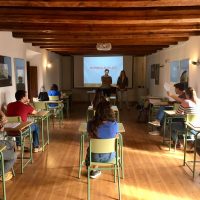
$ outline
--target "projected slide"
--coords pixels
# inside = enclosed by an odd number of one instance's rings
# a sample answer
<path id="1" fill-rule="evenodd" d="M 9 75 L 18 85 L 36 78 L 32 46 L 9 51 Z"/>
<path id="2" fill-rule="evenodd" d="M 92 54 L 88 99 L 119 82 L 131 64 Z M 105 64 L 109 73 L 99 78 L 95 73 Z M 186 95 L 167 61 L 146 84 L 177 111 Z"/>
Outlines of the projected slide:
<path id="1" fill-rule="evenodd" d="M 87 87 L 97 87 L 101 86 L 101 76 L 105 75 L 104 74 L 104 70 L 106 69 L 109 69 L 109 74 L 112 78 L 112 84 L 115 85 L 120 74 L 121 70 L 123 70 L 123 56 L 108 56 L 104 57 L 85 57 L 83 58 L 84 70 L 84 86 Z"/>

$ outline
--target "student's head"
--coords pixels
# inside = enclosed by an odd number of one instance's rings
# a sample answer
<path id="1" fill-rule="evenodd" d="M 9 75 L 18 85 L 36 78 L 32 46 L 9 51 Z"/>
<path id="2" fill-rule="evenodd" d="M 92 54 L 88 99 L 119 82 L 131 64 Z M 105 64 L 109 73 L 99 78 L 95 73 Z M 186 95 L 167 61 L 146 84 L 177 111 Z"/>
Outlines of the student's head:
<path id="1" fill-rule="evenodd" d="M 45 92 L 46 91 L 44 85 L 40 88 L 40 92 Z"/>
<path id="2" fill-rule="evenodd" d="M 104 73 L 105 71 L 105 75 L 108 75 L 109 73 L 109 69 L 105 69 Z"/>
<path id="3" fill-rule="evenodd" d="M 125 70 L 122 70 L 120 74 L 120 77 L 126 77 L 126 75 Z"/>
<path id="4" fill-rule="evenodd" d="M 93 107 L 96 111 L 96 108 L 99 103 L 100 102 L 104 100 L 105 100 L 105 98 L 102 93 L 102 90 L 98 88 L 96 91 L 95 96 L 93 102 Z"/>
<path id="5" fill-rule="evenodd" d="M 52 84 L 51 89 L 52 90 L 58 90 L 58 86 L 56 84 Z"/>
<path id="6" fill-rule="evenodd" d="M 15 97 L 17 101 L 19 101 L 26 102 L 28 98 L 27 96 L 27 92 L 24 90 L 19 90 L 15 93 Z"/>
<path id="7" fill-rule="evenodd" d="M 189 87 L 185 90 L 186 98 L 192 100 L 193 102 L 195 98 L 196 100 L 197 94 L 196 96 L 196 91 L 191 87 Z"/>
<path id="8" fill-rule="evenodd" d="M 113 110 L 111 108 L 110 102 L 106 101 L 107 100 L 102 100 L 102 102 L 101 100 L 97 106 L 95 116 L 95 120 L 100 121 L 98 122 L 109 121 L 114 121 L 115 119 Z"/>
<path id="9" fill-rule="evenodd" d="M 182 94 L 184 90 L 184 84 L 182 83 L 177 83 L 175 84 L 174 85 L 176 94 Z"/>
<path id="10" fill-rule="evenodd" d="M 19 83 L 23 83 L 23 77 L 22 76 L 18 76 L 18 81 Z"/>

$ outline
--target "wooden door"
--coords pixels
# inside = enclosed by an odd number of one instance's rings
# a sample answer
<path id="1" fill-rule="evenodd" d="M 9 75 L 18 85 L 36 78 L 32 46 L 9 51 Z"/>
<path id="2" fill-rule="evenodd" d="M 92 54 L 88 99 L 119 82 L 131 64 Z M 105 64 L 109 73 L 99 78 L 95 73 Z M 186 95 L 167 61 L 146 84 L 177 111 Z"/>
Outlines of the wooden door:
<path id="1" fill-rule="evenodd" d="M 32 101 L 33 97 L 38 97 L 38 83 L 37 68 L 36 66 L 30 66 L 27 62 L 27 74 L 28 90 L 28 96 L 31 101 Z"/>

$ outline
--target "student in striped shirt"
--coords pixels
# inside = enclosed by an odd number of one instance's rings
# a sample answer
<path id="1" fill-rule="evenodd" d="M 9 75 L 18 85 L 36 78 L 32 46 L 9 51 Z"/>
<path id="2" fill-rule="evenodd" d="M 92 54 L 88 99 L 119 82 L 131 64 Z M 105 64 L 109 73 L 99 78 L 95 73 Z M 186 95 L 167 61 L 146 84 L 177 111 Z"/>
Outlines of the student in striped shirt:
<path id="1" fill-rule="evenodd" d="M 194 89 L 190 87 L 189 87 L 185 90 L 186 98 L 184 101 L 183 100 L 176 112 L 176 114 L 184 114 L 182 115 L 191 114 L 200 114 L 200 99 L 198 99 L 196 93 Z M 174 142 L 178 139 L 176 135 L 176 130 L 184 130 L 185 126 L 184 122 L 183 120 L 179 120 L 177 121 L 173 121 L 171 128 L 172 132 L 172 138 Z M 179 140 L 177 143 L 177 148 L 180 148 L 181 145 Z"/>

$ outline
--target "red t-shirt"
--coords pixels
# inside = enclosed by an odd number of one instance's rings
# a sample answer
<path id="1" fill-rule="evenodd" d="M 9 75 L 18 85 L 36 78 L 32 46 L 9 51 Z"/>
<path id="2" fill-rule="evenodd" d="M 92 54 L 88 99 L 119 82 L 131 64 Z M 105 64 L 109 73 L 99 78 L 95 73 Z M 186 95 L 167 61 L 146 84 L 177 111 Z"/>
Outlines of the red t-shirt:
<path id="1" fill-rule="evenodd" d="M 34 110 L 32 106 L 28 105 L 25 104 L 19 101 L 14 102 L 10 103 L 9 103 L 7 107 L 7 116 L 21 116 L 22 121 L 25 122 L 27 121 L 28 114 L 31 114 L 33 111 Z"/>

